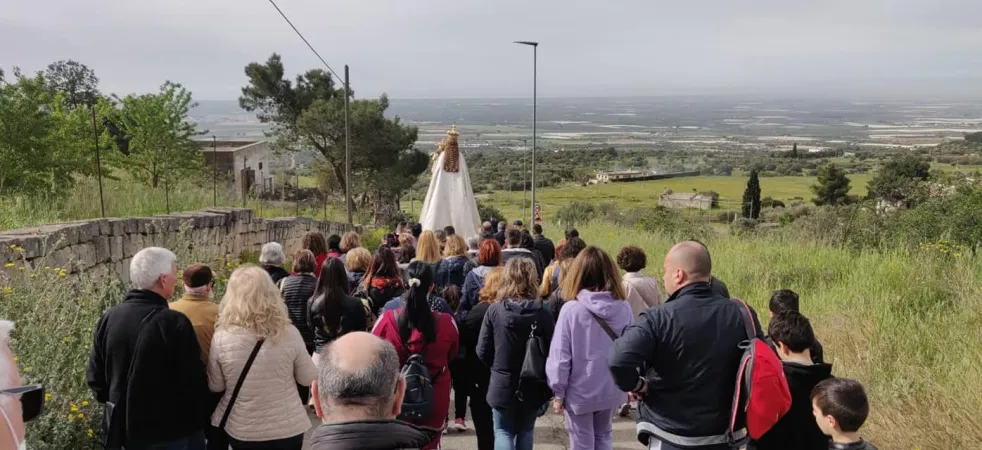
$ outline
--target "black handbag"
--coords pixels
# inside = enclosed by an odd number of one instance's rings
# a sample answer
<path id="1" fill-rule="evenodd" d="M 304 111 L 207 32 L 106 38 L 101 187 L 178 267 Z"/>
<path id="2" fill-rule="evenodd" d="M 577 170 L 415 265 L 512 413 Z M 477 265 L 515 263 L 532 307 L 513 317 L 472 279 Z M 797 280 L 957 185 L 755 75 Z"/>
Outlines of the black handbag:
<path id="1" fill-rule="evenodd" d="M 110 450 L 122 448 L 125 438 L 126 430 L 126 415 L 125 408 L 128 383 L 132 379 L 135 361 L 139 353 L 140 346 L 144 339 L 144 332 L 151 319 L 160 309 L 158 308 L 150 311 L 141 321 L 130 363 L 127 372 L 127 387 L 115 401 L 107 401 L 104 406 L 104 412 L 100 432 L 100 440 L 104 448 Z"/>
<path id="2" fill-rule="evenodd" d="M 538 390 L 547 385 L 546 364 L 549 343 L 541 336 L 537 336 L 535 332 L 537 328 L 537 322 L 532 324 L 529 338 L 526 342 L 526 350 L 520 373 L 518 387 L 516 391 L 516 396 L 519 401 L 524 401 L 524 395 L 529 388 Z"/>
<path id="3" fill-rule="evenodd" d="M 234 388 L 228 404 L 223 415 L 218 427 L 210 427 L 207 436 L 208 441 L 206 446 L 210 450 L 229 450 L 229 437 L 225 429 L 229 417 L 245 379 L 260 349 L 264 342 L 264 339 L 259 339 L 255 345 L 248 359 L 245 364 Z"/>

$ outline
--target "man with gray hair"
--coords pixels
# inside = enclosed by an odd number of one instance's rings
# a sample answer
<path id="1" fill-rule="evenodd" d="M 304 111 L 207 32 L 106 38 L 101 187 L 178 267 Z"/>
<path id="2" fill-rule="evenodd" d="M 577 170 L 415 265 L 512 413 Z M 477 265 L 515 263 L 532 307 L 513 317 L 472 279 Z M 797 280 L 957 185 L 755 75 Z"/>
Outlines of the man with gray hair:
<path id="1" fill-rule="evenodd" d="M 439 430 L 421 427 L 397 420 L 406 390 L 406 381 L 400 374 L 399 358 L 394 347 L 389 343 L 369 333 L 353 332 L 344 335 L 324 348 L 321 355 L 318 378 L 313 382 L 312 389 L 316 413 L 323 423 L 312 434 L 310 444 L 312 450 L 362 450 L 421 449 L 439 435 Z"/>
<path id="2" fill-rule="evenodd" d="M 133 286 L 121 304 L 109 308 L 98 321 L 86 373 L 87 382 L 97 401 L 105 404 L 104 428 L 109 430 L 103 437 L 106 448 L 200 450 L 205 448 L 204 430 L 210 413 L 207 380 L 199 344 L 191 321 L 182 313 L 168 308 L 168 300 L 173 296 L 177 279 L 176 255 L 164 248 L 150 247 L 137 252 L 130 264 L 130 278 Z"/>
<path id="3" fill-rule="evenodd" d="M 263 245 L 259 259 L 259 262 L 263 268 L 270 276 L 274 284 L 279 285 L 280 280 L 289 276 L 289 273 L 282 266 L 286 261 L 286 257 L 281 244 L 274 242 L 270 242 Z"/>

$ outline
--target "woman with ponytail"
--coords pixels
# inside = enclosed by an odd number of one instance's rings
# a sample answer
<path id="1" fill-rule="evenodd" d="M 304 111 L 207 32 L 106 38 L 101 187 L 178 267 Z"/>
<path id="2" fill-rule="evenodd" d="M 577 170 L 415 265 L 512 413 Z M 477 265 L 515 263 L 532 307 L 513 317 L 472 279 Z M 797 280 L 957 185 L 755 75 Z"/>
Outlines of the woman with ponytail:
<path id="1" fill-rule="evenodd" d="M 459 344 L 458 332 L 453 317 L 449 314 L 431 311 L 429 297 L 435 287 L 434 280 L 435 275 L 430 265 L 421 261 L 413 261 L 406 270 L 407 290 L 403 297 L 404 305 L 392 310 L 385 311 L 373 329 L 373 334 L 386 340 L 394 346 L 400 358 L 400 364 L 404 364 L 413 353 L 422 355 L 430 375 L 430 379 L 434 389 L 434 408 L 430 416 L 413 424 L 439 429 L 443 427 L 449 410 L 451 383 L 449 368 L 449 362 L 457 355 Z M 441 435 L 439 435 L 423 449 L 439 449 Z"/>
<path id="2" fill-rule="evenodd" d="M 314 332 L 314 339 L 315 349 L 319 353 L 323 346 L 349 332 L 366 330 L 373 324 L 367 324 L 365 307 L 361 301 L 349 295 L 350 286 L 348 276 L 343 264 L 338 258 L 331 258 L 326 261 L 322 268 L 314 295 L 309 299 L 307 311 L 307 319 L 309 326 Z"/>

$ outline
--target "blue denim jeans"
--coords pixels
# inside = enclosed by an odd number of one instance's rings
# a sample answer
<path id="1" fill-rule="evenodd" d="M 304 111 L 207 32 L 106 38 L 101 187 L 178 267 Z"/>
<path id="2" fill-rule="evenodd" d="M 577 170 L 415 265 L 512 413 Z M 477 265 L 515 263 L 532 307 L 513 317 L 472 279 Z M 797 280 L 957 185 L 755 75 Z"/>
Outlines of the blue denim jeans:
<path id="1" fill-rule="evenodd" d="M 494 430 L 494 450 L 533 450 L 534 427 L 538 411 L 526 411 L 520 408 L 506 410 L 492 409 L 492 415 Z"/>
<path id="2" fill-rule="evenodd" d="M 203 430 L 189 436 L 179 439 L 142 446 L 136 447 L 123 447 L 127 450 L 206 450 L 205 436 Z"/>

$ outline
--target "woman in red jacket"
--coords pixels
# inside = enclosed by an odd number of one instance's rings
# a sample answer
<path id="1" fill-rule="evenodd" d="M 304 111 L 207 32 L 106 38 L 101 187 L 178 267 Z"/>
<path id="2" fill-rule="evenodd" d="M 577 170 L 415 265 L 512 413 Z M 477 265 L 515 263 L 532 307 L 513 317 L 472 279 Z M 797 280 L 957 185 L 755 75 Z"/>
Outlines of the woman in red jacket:
<path id="1" fill-rule="evenodd" d="M 449 371 L 449 362 L 458 354 L 459 338 L 457 327 L 451 315 L 445 313 L 431 312 L 427 296 L 434 288 L 434 273 L 430 265 L 420 261 L 413 261 L 407 269 L 407 284 L 408 289 L 404 295 L 405 307 L 385 312 L 373 329 L 374 334 L 392 343 L 400 358 L 400 363 L 404 364 L 411 354 L 422 353 L 434 388 L 434 407 L 430 417 L 414 423 L 418 425 L 439 429 L 443 427 L 449 410 L 451 385 L 451 375 Z M 423 449 L 439 449 L 441 435 L 439 435 Z"/>

